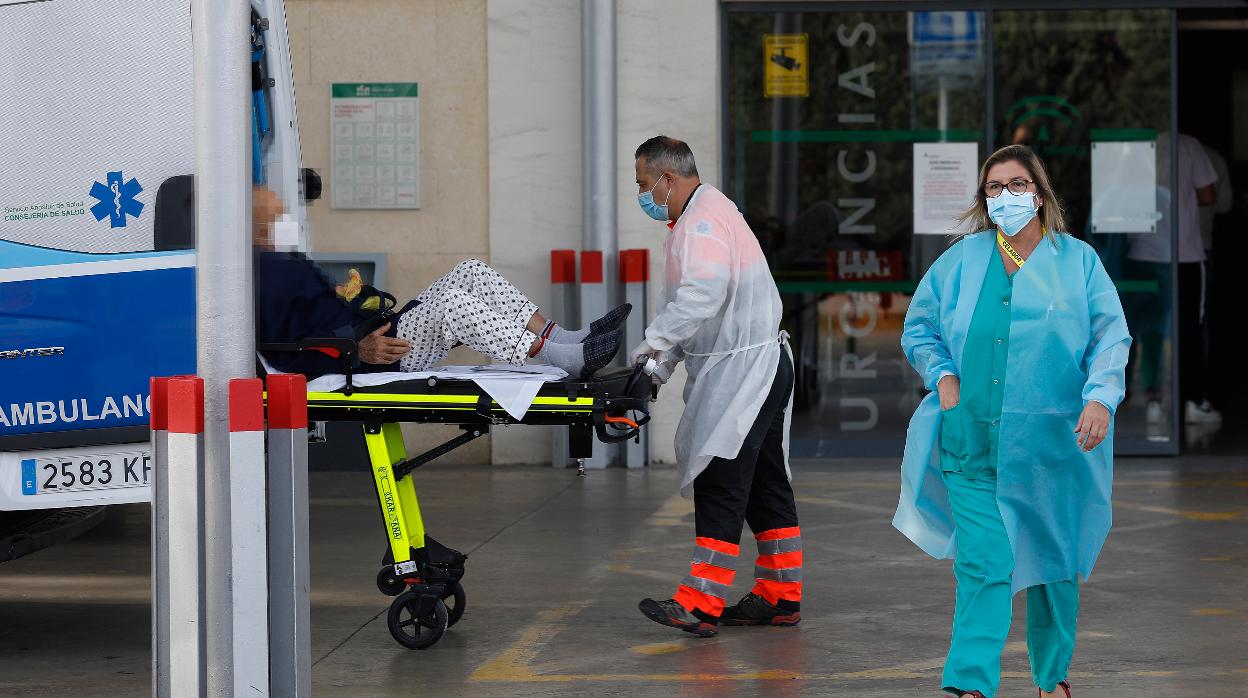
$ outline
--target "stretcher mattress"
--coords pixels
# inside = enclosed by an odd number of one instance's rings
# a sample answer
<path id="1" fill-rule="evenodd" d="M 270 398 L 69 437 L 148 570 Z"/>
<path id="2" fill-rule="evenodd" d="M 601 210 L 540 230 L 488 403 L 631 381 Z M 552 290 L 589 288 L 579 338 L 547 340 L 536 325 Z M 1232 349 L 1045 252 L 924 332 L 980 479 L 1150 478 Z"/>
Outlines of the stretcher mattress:
<path id="1" fill-rule="evenodd" d="M 596 415 L 616 415 L 643 408 L 654 396 L 655 386 L 648 377 L 630 368 L 609 368 L 585 380 L 558 379 L 549 373 L 504 377 L 483 372 L 468 379 L 452 371 L 450 379 L 438 371 L 423 373 L 411 378 L 408 374 L 370 374 L 374 376 L 390 376 L 394 381 L 366 380 L 367 375 L 353 376 L 354 387 L 348 395 L 344 382 L 309 383 L 308 396 L 309 419 L 328 421 L 435 422 L 466 424 L 513 424 L 594 425 Z M 509 409 L 480 384 L 506 380 L 537 388 L 523 411 Z M 318 389 L 337 385 L 332 391 Z"/>
<path id="2" fill-rule="evenodd" d="M 522 420 L 544 383 L 553 382 L 566 378 L 568 374 L 557 367 L 541 365 L 512 366 L 502 365 L 472 366 L 441 366 L 431 370 L 416 372 L 391 372 L 358 374 L 351 378 L 356 390 L 400 383 L 413 384 L 422 382 L 470 381 L 484 391 L 510 415 L 517 420 Z M 327 374 L 308 382 L 308 393 L 329 393 L 343 390 L 347 383 L 346 376 L 342 374 Z"/>

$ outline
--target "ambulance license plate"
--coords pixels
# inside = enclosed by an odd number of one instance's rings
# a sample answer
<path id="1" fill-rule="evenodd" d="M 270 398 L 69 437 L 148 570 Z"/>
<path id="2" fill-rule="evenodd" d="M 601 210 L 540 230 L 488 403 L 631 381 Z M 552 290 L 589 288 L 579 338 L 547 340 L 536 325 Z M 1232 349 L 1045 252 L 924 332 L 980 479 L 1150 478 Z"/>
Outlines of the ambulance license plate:
<path id="1" fill-rule="evenodd" d="M 142 451 L 112 453 L 98 456 L 80 455 L 64 458 L 49 458 L 27 459 L 22 461 L 22 491 L 24 495 L 40 495 L 64 492 L 74 492 L 147 486 L 152 466 L 150 453 Z"/>

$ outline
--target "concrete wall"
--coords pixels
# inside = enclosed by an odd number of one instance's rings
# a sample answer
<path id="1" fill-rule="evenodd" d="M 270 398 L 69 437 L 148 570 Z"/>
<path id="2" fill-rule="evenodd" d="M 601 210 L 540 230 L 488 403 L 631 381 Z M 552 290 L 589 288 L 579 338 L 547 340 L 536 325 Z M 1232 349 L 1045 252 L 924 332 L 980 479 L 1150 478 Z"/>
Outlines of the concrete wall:
<path id="1" fill-rule="evenodd" d="M 389 290 L 401 299 L 413 297 L 459 261 L 470 256 L 489 260 L 488 165 L 485 0 L 286 0 L 287 18 L 300 120 L 303 161 L 326 177 L 325 197 L 312 206 L 308 215 L 313 249 L 322 252 L 387 252 Z M 420 82 L 421 209 L 417 211 L 374 211 L 334 210 L 329 207 L 329 91 L 332 82 L 388 82 Z M 405 430 L 409 450 L 421 450 L 456 434 L 457 428 L 409 425 Z M 453 453 L 446 460 L 481 463 L 489 458 L 489 439 L 481 439 Z M 461 349 L 451 353 L 454 363 L 482 363 L 480 355 Z"/>
<path id="2" fill-rule="evenodd" d="M 388 256 L 388 287 L 399 298 L 410 298 L 460 260 L 474 256 L 490 262 L 542 306 L 550 306 L 549 250 L 580 247 L 582 233 L 580 0 L 287 0 L 287 17 L 296 83 L 304 162 L 329 178 L 329 87 L 332 82 L 419 82 L 421 86 L 421 211 L 362 211 L 330 209 L 327 197 L 309 210 L 313 249 L 322 252 L 385 252 Z M 652 280 L 660 277 L 665 227 L 646 218 L 637 207 L 632 152 L 641 141 L 660 132 L 689 141 L 705 182 L 719 184 L 718 7 L 716 0 L 618 0 L 619 248 L 648 247 L 652 252 Z M 460 461 L 549 462 L 549 430 L 529 427 L 499 430 L 448 457 Z M 673 461 L 672 441 L 680 411 L 684 374 L 680 371 L 664 389 L 651 430 L 653 459 Z M 407 430 L 409 448 L 416 451 L 457 433 L 452 429 L 423 426 Z M 479 355 L 460 349 L 451 355 L 454 363 L 481 363 Z"/>
<path id="3" fill-rule="evenodd" d="M 579 249 L 582 235 L 580 0 L 490 0 L 487 7 L 490 182 L 489 250 L 492 263 L 541 304 L 549 304 L 549 250 L 559 248 Z M 719 113 L 718 4 L 713 0 L 617 0 L 619 213 L 620 249 L 650 248 L 653 279 L 658 280 L 662 267 L 661 249 L 667 229 L 644 216 L 637 206 L 632 153 L 638 144 L 659 132 L 688 141 L 695 152 L 704 181 L 719 183 Z M 653 460 L 674 461 L 672 442 L 682 408 L 683 369 L 663 390 L 650 431 Z M 548 462 L 550 449 L 546 429 L 496 430 L 492 445 L 494 462 Z"/>

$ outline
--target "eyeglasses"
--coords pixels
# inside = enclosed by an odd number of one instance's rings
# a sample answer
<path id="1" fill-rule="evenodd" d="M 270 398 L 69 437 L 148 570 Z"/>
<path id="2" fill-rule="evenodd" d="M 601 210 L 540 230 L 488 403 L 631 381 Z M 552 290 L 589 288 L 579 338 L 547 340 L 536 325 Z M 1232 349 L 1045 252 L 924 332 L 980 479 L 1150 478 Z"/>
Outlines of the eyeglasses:
<path id="1" fill-rule="evenodd" d="M 1005 185 L 996 181 L 990 181 L 985 183 L 983 187 L 983 193 L 988 198 L 994 198 L 1000 195 L 1004 187 L 1008 189 L 1012 194 L 1020 195 L 1027 192 L 1029 185 L 1034 183 L 1034 181 L 1021 178 L 1014 178 Z"/>

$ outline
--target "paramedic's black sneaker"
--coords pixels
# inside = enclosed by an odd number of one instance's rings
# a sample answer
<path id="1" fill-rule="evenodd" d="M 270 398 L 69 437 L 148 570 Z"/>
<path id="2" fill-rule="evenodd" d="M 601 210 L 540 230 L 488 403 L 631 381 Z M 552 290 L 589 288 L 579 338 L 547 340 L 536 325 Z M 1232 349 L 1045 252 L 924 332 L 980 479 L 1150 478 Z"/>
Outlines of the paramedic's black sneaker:
<path id="1" fill-rule="evenodd" d="M 632 308 L 631 304 L 625 303 L 613 309 L 599 319 L 592 322 L 589 327 L 589 333 L 586 339 L 619 329 L 624 323 L 630 315 Z"/>
<path id="2" fill-rule="evenodd" d="M 647 598 L 639 603 L 639 610 L 648 618 L 660 624 L 679 629 L 699 637 L 713 637 L 718 634 L 716 625 L 688 611 L 676 601 L 672 599 L 657 601 Z"/>
<path id="3" fill-rule="evenodd" d="M 615 330 L 596 336 L 589 337 L 580 345 L 583 349 L 584 365 L 579 377 L 582 380 L 592 376 L 595 372 L 609 364 L 618 352 L 622 339 L 622 332 Z"/>
<path id="4" fill-rule="evenodd" d="M 773 605 L 762 597 L 753 593 L 747 593 L 736 605 L 725 608 L 719 621 L 725 626 L 752 626 L 756 625 L 793 626 L 800 622 L 800 603 L 783 600 L 779 600 L 779 605 Z"/>

